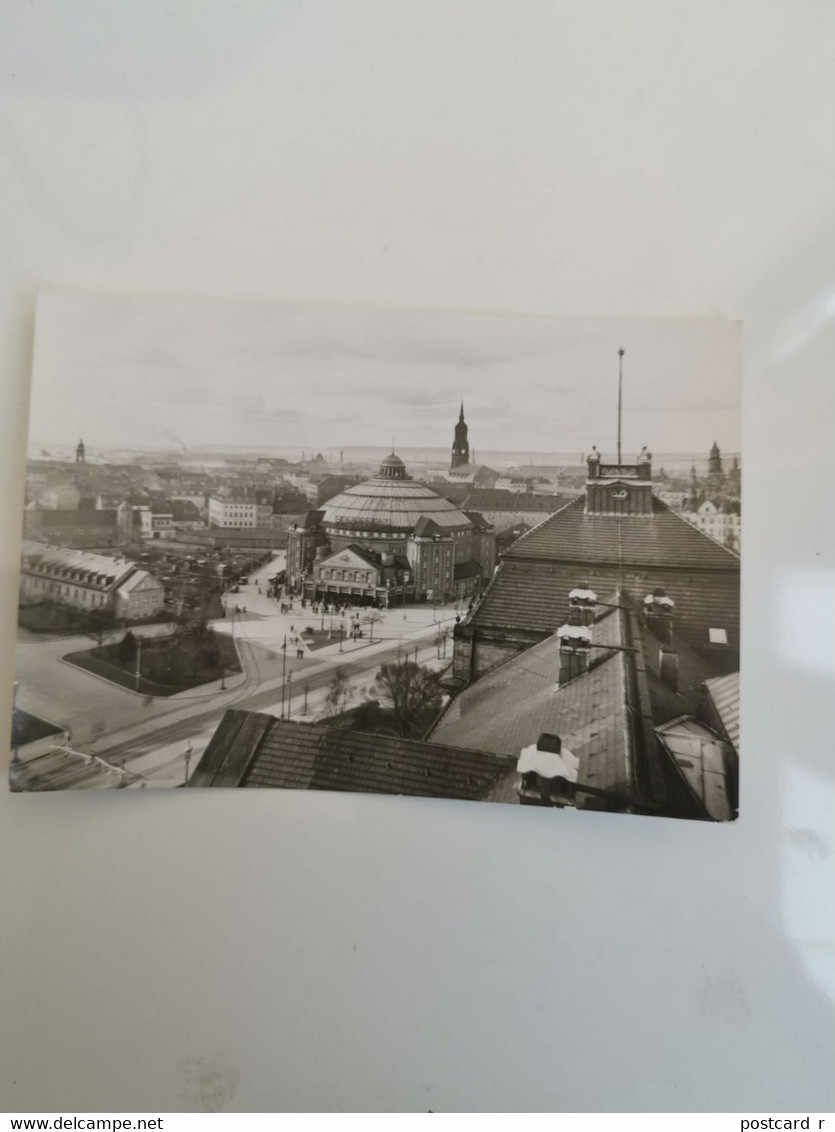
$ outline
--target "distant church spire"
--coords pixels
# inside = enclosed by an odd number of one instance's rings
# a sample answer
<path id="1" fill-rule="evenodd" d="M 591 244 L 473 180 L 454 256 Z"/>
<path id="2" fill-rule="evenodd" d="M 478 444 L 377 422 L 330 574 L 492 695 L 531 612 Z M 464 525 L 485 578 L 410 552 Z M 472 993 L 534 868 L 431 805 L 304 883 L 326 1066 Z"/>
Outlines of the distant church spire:
<path id="1" fill-rule="evenodd" d="M 80 439 L 76 449 L 76 463 L 84 464 L 86 461 L 86 452 L 83 438 Z"/>
<path id="2" fill-rule="evenodd" d="M 708 464 L 708 475 L 721 475 L 723 470 L 720 450 L 718 444 L 714 441 L 709 453 Z"/>
<path id="3" fill-rule="evenodd" d="M 458 421 L 455 426 L 451 457 L 450 470 L 469 464 L 470 456 L 468 438 L 468 427 L 464 418 L 464 407 L 462 398 Z"/>

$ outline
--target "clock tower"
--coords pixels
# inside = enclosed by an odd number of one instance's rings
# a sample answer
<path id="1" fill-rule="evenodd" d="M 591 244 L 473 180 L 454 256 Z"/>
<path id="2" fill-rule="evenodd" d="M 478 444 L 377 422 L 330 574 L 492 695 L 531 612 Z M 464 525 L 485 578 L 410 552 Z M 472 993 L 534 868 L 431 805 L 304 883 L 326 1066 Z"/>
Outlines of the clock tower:
<path id="1" fill-rule="evenodd" d="M 469 464 L 470 453 L 468 439 L 468 427 L 464 419 L 463 401 L 462 399 L 458 421 L 455 426 L 450 466 L 450 470 Z"/>

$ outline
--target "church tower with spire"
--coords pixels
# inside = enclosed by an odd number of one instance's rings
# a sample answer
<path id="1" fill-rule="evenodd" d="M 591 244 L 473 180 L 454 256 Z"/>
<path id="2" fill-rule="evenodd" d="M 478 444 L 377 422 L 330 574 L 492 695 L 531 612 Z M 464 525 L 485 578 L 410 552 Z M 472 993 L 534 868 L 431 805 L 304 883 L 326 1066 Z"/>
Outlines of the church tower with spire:
<path id="1" fill-rule="evenodd" d="M 708 464 L 708 476 L 721 476 L 723 472 L 722 458 L 718 444 L 714 441 L 709 453 Z"/>
<path id="2" fill-rule="evenodd" d="M 83 439 L 80 439 L 76 449 L 75 463 L 80 464 L 85 464 L 86 460 L 86 454 Z"/>
<path id="3" fill-rule="evenodd" d="M 451 458 L 450 471 L 469 464 L 470 454 L 468 436 L 468 427 L 464 418 L 463 400 L 462 399 L 458 420 L 455 426 Z"/>

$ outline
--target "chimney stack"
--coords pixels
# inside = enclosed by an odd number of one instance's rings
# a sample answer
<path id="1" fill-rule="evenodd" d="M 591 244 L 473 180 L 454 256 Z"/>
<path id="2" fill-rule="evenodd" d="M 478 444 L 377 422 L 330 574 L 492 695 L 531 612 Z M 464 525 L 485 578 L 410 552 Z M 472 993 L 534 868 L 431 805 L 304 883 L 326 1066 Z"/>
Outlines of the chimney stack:
<path id="1" fill-rule="evenodd" d="M 645 625 L 661 640 L 662 644 L 667 645 L 671 644 L 672 640 L 674 601 L 667 595 L 663 587 L 657 587 L 644 598 L 643 608 Z"/>
<path id="2" fill-rule="evenodd" d="M 579 765 L 579 759 L 563 746 L 560 736 L 550 733 L 541 733 L 536 744 L 523 749 L 516 765 L 521 778 L 518 790 L 520 804 L 554 806 L 561 807 L 574 804 Z"/>
<path id="3" fill-rule="evenodd" d="M 595 621 L 597 597 L 596 593 L 588 587 L 587 583 L 583 582 L 580 586 L 570 591 L 569 596 L 569 605 L 568 624 L 577 625 L 589 626 Z"/>
<path id="4" fill-rule="evenodd" d="M 568 623 L 559 628 L 557 632 L 560 642 L 560 661 L 558 687 L 562 685 L 587 671 L 591 644 L 592 629 L 585 625 L 576 625 Z"/>

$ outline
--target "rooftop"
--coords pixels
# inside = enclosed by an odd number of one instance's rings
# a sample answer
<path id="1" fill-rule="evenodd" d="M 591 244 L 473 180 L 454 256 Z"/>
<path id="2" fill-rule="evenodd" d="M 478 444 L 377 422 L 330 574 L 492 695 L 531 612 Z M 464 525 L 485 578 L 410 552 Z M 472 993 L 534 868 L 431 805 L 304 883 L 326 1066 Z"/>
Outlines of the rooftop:
<path id="1" fill-rule="evenodd" d="M 208 786 L 311 789 L 512 802 L 517 802 L 515 760 L 473 750 L 458 750 L 442 744 L 353 731 L 318 724 L 279 720 L 267 714 L 232 709 L 227 710 L 188 784 L 193 787 Z"/>
<path id="2" fill-rule="evenodd" d="M 558 734 L 567 748 L 579 759 L 578 781 L 588 786 L 610 793 L 614 798 L 578 794 L 578 804 L 587 808 L 623 809 L 628 805 L 651 812 L 661 811 L 687 817 L 708 816 L 721 820 L 733 815 L 726 796 L 724 813 L 715 795 L 715 776 L 708 796 L 699 792 L 709 779 L 684 775 L 678 750 L 667 736 L 662 747 L 656 739 L 656 728 L 684 718 L 697 708 L 705 679 L 711 671 L 710 660 L 678 641 L 676 648 L 678 683 L 674 688 L 661 676 L 661 640 L 629 596 L 621 593 L 598 603 L 598 615 L 590 630 L 592 645 L 587 671 L 560 685 L 560 640 L 556 633 L 485 674 L 453 699 L 432 734 L 432 740 L 516 757 L 543 733 Z"/>
<path id="3" fill-rule="evenodd" d="M 651 514 L 619 517 L 601 514 L 585 515 L 583 497 L 578 497 L 521 536 L 505 552 L 498 570 L 468 623 L 475 629 L 517 630 L 541 636 L 555 631 L 565 616 L 568 592 L 584 580 L 599 592 L 620 585 L 638 601 L 661 581 L 675 602 L 677 634 L 692 647 L 711 647 L 710 628 L 727 630 L 727 659 L 707 675 L 719 675 L 738 667 L 739 623 L 739 558 L 674 513 L 661 500 L 653 500 Z"/>
<path id="4" fill-rule="evenodd" d="M 382 462 L 378 476 L 347 488 L 328 501 L 324 508 L 323 523 L 335 528 L 412 530 L 423 515 L 431 519 L 442 529 L 466 529 L 471 525 L 466 516 L 450 502 L 425 485 L 414 480 L 407 475 L 402 460 L 393 453 Z"/>
<path id="5" fill-rule="evenodd" d="M 136 564 L 130 560 L 61 547 L 43 547 L 40 556 L 33 569 L 38 572 L 67 572 L 67 577 L 73 576 L 80 580 L 101 578 L 110 583 L 118 582 L 136 569 Z"/>
<path id="6" fill-rule="evenodd" d="M 569 497 L 567 495 L 522 493 L 497 488 L 472 490 L 463 501 L 462 508 L 466 510 L 494 510 L 531 511 L 551 514 L 561 507 Z"/>
<path id="7" fill-rule="evenodd" d="M 655 496 L 652 501 L 652 515 L 623 517 L 585 513 L 585 498 L 579 495 L 520 539 L 508 553 L 508 558 L 545 559 L 552 561 L 589 563 L 620 562 L 625 566 L 663 565 L 693 569 L 715 569 L 739 572 L 739 556 L 703 535 Z"/>
<path id="8" fill-rule="evenodd" d="M 580 762 L 578 777 L 580 781 L 626 795 L 631 785 L 627 743 L 626 672 L 623 652 L 599 649 L 588 672 L 557 688 L 560 664 L 560 642 L 556 634 L 483 676 L 452 701 L 432 734 L 433 741 L 491 751 L 497 754 L 518 757 L 522 749 L 536 743 L 542 732 L 557 734 Z M 595 644 L 618 646 L 622 635 L 619 611 L 611 610 L 593 626 Z"/>

